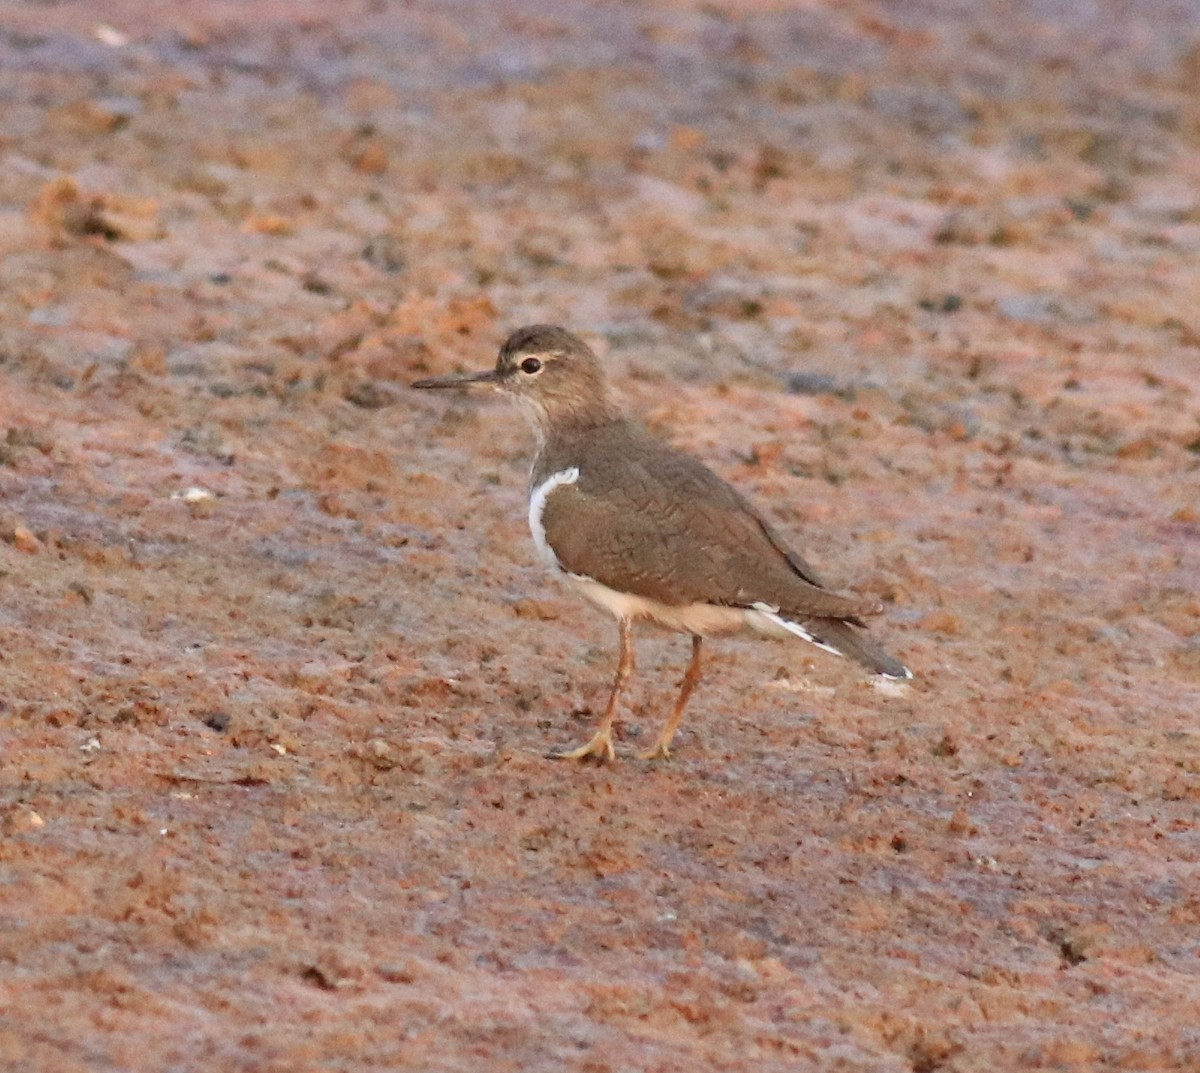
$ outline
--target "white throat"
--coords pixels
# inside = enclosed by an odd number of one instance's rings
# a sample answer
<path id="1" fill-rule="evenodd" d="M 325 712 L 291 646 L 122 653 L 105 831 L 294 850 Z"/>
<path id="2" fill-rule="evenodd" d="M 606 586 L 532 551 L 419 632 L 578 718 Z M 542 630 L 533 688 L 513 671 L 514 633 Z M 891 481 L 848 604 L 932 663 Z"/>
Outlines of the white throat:
<path id="1" fill-rule="evenodd" d="M 534 432 L 539 450 L 544 446 L 547 438 L 547 414 L 545 408 L 528 395 L 514 394 L 513 398 Z"/>

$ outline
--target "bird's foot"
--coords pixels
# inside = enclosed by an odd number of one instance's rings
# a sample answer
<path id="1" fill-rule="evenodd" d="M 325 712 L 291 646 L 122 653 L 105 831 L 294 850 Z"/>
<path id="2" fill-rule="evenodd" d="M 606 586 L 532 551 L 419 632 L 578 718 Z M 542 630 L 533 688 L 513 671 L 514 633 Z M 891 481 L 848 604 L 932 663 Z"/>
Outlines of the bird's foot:
<path id="1" fill-rule="evenodd" d="M 660 739 L 651 748 L 637 753 L 637 758 L 643 760 L 666 760 L 670 759 L 670 754 L 668 743 Z"/>
<path id="2" fill-rule="evenodd" d="M 547 753 L 547 757 L 552 759 L 583 760 L 593 756 L 600 762 L 615 760 L 615 751 L 610 728 L 604 728 L 599 731 L 585 744 L 577 748 L 571 750 Z"/>

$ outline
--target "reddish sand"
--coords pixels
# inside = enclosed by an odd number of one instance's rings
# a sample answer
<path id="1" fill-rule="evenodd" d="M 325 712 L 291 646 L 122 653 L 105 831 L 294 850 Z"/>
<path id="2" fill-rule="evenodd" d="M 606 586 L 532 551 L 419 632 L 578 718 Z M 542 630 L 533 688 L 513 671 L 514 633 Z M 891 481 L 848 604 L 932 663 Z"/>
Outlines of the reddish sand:
<path id="1" fill-rule="evenodd" d="M 20 1073 L 219 1070 L 944 1071 L 1200 1070 L 1200 7 L 1166 0 L 999 4 L 896 0 L 741 4 L 344 3 L 115 3 L 7 5 L 0 16 L 0 1067 Z M 835 583 L 886 600 L 876 633 L 918 676 L 892 694 L 816 650 L 748 640 L 719 641 L 668 764 L 633 760 L 664 718 L 687 656 L 686 639 L 644 631 L 617 763 L 599 768 L 543 759 L 591 733 L 615 663 L 616 627 L 544 575 L 525 528 L 529 431 L 503 403 L 411 393 L 415 377 L 487 365 L 512 327 L 548 319 L 595 343 L 625 404 L 743 488 Z"/>

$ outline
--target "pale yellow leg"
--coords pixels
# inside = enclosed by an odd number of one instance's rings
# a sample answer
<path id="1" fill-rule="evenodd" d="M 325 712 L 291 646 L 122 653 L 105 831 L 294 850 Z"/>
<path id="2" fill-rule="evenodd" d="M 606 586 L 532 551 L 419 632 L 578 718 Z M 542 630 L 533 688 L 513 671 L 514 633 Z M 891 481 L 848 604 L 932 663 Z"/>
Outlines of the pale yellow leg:
<path id="1" fill-rule="evenodd" d="M 692 635 L 692 655 L 671 715 L 652 747 L 638 754 L 640 759 L 669 759 L 669 745 L 681 720 L 685 708 L 691 695 L 701 678 L 701 658 L 702 636 Z"/>
<path id="2" fill-rule="evenodd" d="M 617 672 L 605 713 L 597 731 L 589 741 L 576 749 L 546 754 L 552 759 L 584 759 L 592 755 L 601 761 L 615 759 L 615 751 L 612 739 L 612 726 L 618 706 L 620 696 L 632 673 L 634 666 L 634 654 L 631 623 L 626 619 L 619 619 L 620 653 Z"/>

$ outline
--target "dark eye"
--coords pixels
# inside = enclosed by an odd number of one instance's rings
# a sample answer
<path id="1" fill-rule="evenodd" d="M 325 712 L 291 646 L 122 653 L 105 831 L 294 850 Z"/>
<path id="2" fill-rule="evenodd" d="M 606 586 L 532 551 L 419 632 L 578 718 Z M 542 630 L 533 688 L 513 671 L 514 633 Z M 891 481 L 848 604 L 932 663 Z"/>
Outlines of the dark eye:
<path id="1" fill-rule="evenodd" d="M 524 373 L 532 375 L 540 371 L 542 367 L 542 363 L 538 358 L 530 357 L 521 362 L 520 368 Z"/>

